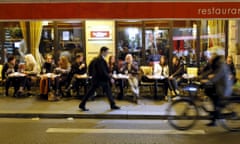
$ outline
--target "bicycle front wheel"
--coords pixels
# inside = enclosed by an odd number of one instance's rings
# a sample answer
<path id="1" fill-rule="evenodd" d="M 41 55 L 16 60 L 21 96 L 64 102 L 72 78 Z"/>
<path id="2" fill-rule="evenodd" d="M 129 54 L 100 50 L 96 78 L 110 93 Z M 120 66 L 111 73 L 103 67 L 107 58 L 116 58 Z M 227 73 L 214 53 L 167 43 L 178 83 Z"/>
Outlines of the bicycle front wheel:
<path id="1" fill-rule="evenodd" d="M 187 130 L 193 127 L 195 124 L 197 120 L 197 117 L 199 113 L 196 105 L 190 100 L 185 99 L 181 99 L 173 102 L 169 107 L 167 111 L 168 117 L 168 121 L 171 126 L 178 130 Z"/>
<path id="2" fill-rule="evenodd" d="M 223 127 L 224 128 L 229 131 L 240 131 L 240 102 L 230 102 L 226 104 L 224 108 L 221 109 L 220 120 L 219 118 L 220 123 Z"/>

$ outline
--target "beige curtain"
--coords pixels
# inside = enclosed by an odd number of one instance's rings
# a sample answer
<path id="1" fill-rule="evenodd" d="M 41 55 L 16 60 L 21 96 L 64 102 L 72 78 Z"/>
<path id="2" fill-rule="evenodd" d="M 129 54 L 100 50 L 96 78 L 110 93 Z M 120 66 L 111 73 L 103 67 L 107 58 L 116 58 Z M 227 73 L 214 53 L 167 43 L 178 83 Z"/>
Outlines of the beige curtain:
<path id="1" fill-rule="evenodd" d="M 20 25 L 23 36 L 25 44 L 26 43 L 27 37 L 26 22 L 25 21 L 20 21 Z"/>
<path id="2" fill-rule="evenodd" d="M 29 24 L 30 36 L 29 34 L 30 38 L 30 50 L 33 55 L 35 58 L 38 64 L 39 69 L 41 67 L 43 62 L 41 54 L 39 52 L 39 45 L 41 37 L 42 29 L 42 22 L 40 21 L 30 21 Z M 27 36 L 28 36 L 27 32 L 26 23 L 25 21 L 21 21 L 20 24 L 22 32 L 24 39 L 25 45 L 26 47 L 27 40 Z"/>
<path id="3" fill-rule="evenodd" d="M 30 21 L 29 26 L 30 24 L 30 44 L 31 52 L 35 58 L 38 64 L 39 70 L 41 67 L 43 62 L 42 57 L 39 51 L 39 46 L 41 37 L 42 29 L 42 22 L 40 21 Z"/>
<path id="4" fill-rule="evenodd" d="M 224 34 L 225 33 L 224 29 L 225 31 L 225 21 L 223 20 L 209 20 L 208 22 L 208 26 L 210 31 L 208 32 L 210 32 L 209 35 L 212 36 L 218 36 L 216 35 L 220 36 Z M 220 37 L 216 38 L 209 38 L 209 47 L 220 46 L 222 46 L 222 38 Z"/>

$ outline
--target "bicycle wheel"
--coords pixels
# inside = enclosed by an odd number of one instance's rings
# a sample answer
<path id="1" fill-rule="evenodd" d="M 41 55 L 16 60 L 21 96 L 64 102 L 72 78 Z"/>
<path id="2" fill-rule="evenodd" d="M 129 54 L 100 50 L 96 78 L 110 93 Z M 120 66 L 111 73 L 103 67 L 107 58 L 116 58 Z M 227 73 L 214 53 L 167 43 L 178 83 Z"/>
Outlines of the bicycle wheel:
<path id="1" fill-rule="evenodd" d="M 197 117 L 199 113 L 197 108 L 195 104 L 190 100 L 184 99 L 179 99 L 181 100 L 177 100 L 172 103 L 167 110 L 168 117 L 168 121 L 171 126 L 178 130 L 187 130 L 193 127 L 195 124 L 197 120 Z"/>
<path id="2" fill-rule="evenodd" d="M 224 128 L 229 131 L 240 131 L 240 103 L 238 102 L 230 102 L 228 103 L 227 103 L 225 107 L 221 109 L 220 120 L 219 118 L 220 123 L 222 126 Z"/>

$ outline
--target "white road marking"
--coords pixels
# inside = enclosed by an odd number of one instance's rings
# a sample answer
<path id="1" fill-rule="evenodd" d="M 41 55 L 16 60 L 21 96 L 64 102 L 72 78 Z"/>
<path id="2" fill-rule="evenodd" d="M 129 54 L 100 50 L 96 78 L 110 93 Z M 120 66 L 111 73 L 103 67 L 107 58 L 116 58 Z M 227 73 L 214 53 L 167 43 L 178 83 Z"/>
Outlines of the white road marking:
<path id="1" fill-rule="evenodd" d="M 192 135 L 201 135 L 205 134 L 205 131 L 203 130 L 190 130 L 186 131 L 170 130 L 166 130 L 148 129 L 88 129 L 70 128 L 49 128 L 45 131 L 48 133 L 89 133 L 104 134 L 108 133 L 113 134 L 121 134 L 119 133 L 126 134 L 175 134 Z"/>

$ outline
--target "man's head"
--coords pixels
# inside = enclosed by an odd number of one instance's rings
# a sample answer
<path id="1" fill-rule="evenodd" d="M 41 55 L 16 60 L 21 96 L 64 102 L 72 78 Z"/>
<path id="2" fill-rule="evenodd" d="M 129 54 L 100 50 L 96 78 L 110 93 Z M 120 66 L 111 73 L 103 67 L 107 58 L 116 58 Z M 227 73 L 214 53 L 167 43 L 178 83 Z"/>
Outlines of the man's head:
<path id="1" fill-rule="evenodd" d="M 46 62 L 48 63 L 52 63 L 53 59 L 53 58 L 52 54 L 47 54 L 46 57 Z"/>
<path id="2" fill-rule="evenodd" d="M 108 48 L 104 46 L 102 48 L 101 46 L 100 53 L 101 55 L 105 57 L 109 54 L 108 53 L 109 48 Z"/>
<path id="3" fill-rule="evenodd" d="M 14 64 L 16 63 L 16 59 L 14 55 L 9 55 L 8 58 L 8 62 Z"/>
<path id="4" fill-rule="evenodd" d="M 76 62 L 78 63 L 82 62 L 84 57 L 83 54 L 84 53 L 77 53 L 75 59 Z"/>

